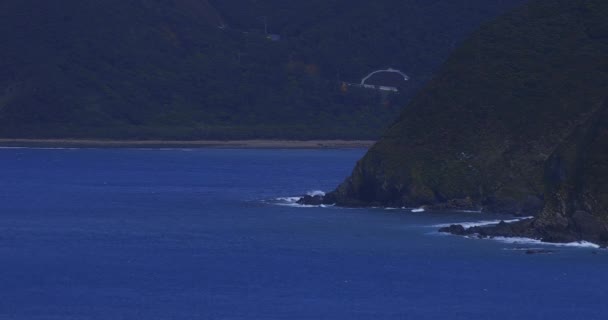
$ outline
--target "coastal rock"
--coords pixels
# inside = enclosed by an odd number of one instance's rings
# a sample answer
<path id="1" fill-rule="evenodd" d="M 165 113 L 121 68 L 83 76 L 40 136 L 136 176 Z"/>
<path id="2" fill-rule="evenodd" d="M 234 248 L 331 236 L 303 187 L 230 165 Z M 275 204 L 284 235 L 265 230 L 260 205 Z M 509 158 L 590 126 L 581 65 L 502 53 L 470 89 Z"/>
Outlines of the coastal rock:
<path id="1" fill-rule="evenodd" d="M 465 235 L 469 234 L 465 228 L 462 225 L 456 224 L 452 225 L 448 226 L 450 227 L 446 227 L 439 229 L 439 232 L 448 233 L 456 235 Z"/>
<path id="2" fill-rule="evenodd" d="M 441 232 L 464 236 L 465 235 L 475 235 L 481 238 L 504 237 L 517 237 L 538 238 L 538 234 L 529 232 L 533 220 L 529 219 L 509 223 L 502 221 L 495 225 L 483 226 L 477 226 L 466 228 L 459 224 L 455 224 L 448 227 L 439 229 L 439 232 Z"/>
<path id="3" fill-rule="evenodd" d="M 312 205 L 316 206 L 324 204 L 324 196 L 320 195 L 305 195 L 297 201 L 298 204 L 305 205 Z"/>
<path id="4" fill-rule="evenodd" d="M 480 208 L 485 211 L 538 217 L 536 219 L 487 227 L 476 227 L 466 231 L 485 236 L 507 236 L 528 237 L 550 242 L 588 241 L 608 245 L 608 60 L 605 55 L 608 50 L 608 2 L 601 0 L 576 1 L 562 0 L 536 0 L 523 7 L 487 25 L 457 49 L 437 77 L 405 108 L 400 117 L 357 164 L 352 174 L 333 192 L 328 195 L 340 206 L 361 206 L 424 207 L 443 210 Z M 451 231 L 460 235 L 463 230 L 455 226 Z"/>

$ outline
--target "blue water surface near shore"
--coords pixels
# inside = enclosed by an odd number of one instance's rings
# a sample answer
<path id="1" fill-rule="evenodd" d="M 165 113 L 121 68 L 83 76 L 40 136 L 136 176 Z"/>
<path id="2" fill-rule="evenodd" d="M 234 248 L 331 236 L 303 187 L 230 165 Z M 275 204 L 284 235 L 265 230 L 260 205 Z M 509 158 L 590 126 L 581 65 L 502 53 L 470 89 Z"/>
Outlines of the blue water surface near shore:
<path id="1" fill-rule="evenodd" d="M 412 213 L 408 210 L 317 208 L 302 208 L 278 205 L 276 198 L 298 195 L 314 190 L 330 190 L 343 181 L 365 150 L 250 150 L 0 149 L 0 319 L 463 319 L 605 319 L 608 315 L 608 254 L 602 250 L 552 247 L 557 252 L 549 255 L 526 255 L 520 245 L 488 240 L 476 240 L 437 234 L 434 225 L 458 221 L 494 220 L 498 217 L 479 213 Z"/>

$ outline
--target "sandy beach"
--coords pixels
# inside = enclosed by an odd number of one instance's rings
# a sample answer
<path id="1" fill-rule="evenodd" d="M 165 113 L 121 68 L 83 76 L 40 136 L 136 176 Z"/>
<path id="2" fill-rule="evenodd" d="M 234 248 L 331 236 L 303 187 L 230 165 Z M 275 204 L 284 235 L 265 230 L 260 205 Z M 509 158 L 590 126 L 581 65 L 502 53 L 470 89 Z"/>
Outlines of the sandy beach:
<path id="1" fill-rule="evenodd" d="M 352 148 L 370 148 L 376 141 L 364 140 L 315 140 L 305 141 L 283 140 L 229 140 L 225 141 L 219 140 L 174 141 L 162 140 L 106 140 L 84 139 L 0 139 L 0 147 L 57 147 L 90 148 L 241 148 L 264 149 L 322 149 L 327 148 L 331 149 Z"/>

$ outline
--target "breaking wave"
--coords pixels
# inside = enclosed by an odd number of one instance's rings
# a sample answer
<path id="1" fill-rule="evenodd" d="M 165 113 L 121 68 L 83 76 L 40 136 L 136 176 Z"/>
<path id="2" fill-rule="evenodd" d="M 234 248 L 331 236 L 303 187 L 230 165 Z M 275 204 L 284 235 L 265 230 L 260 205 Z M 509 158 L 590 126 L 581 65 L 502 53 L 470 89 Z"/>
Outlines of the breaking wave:
<path id="1" fill-rule="evenodd" d="M 292 196 L 290 197 L 279 197 L 265 202 L 276 205 L 281 206 L 285 206 L 299 208 L 321 208 L 332 207 L 335 205 L 311 205 L 299 204 L 298 201 L 303 197 L 299 196 Z M 306 195 L 314 197 L 317 196 L 325 196 L 325 192 L 318 190 L 314 190 L 306 193 Z"/>
<path id="2" fill-rule="evenodd" d="M 319 196 L 324 196 L 327 194 L 323 191 L 318 190 L 315 190 L 307 192 L 307 195 L 310 196 L 314 197 Z"/>
<path id="3" fill-rule="evenodd" d="M 492 220 L 472 222 L 458 222 L 441 224 L 433 225 L 432 227 L 436 228 L 440 228 L 449 227 L 453 225 L 460 225 L 464 227 L 466 229 L 473 227 L 477 227 L 486 226 L 496 225 L 503 221 L 506 223 L 512 223 L 530 219 L 534 218 L 532 217 L 525 217 L 521 218 L 506 220 Z"/>
<path id="4" fill-rule="evenodd" d="M 523 245 L 545 245 L 561 247 L 591 248 L 598 249 L 601 247 L 594 243 L 589 242 L 585 241 L 566 243 L 556 243 L 544 242 L 540 240 L 528 238 L 518 237 L 492 237 L 488 239 L 510 244 Z"/>
<path id="5" fill-rule="evenodd" d="M 509 244 L 529 246 L 529 245 L 540 246 L 572 247 L 579 248 L 590 248 L 597 249 L 601 247 L 597 244 L 586 241 L 563 243 L 556 243 L 546 242 L 536 239 L 521 237 L 490 237 L 482 239 L 492 240 Z M 506 223 L 512 223 L 530 219 L 534 217 L 523 217 L 521 218 L 506 220 L 495 220 L 472 222 L 465 222 L 459 223 L 459 222 L 444 224 L 433 225 L 433 227 L 438 228 L 448 227 L 452 225 L 461 225 L 465 228 L 478 227 L 496 225 L 503 221 Z M 479 239 L 476 235 L 466 236 L 466 238 Z"/>

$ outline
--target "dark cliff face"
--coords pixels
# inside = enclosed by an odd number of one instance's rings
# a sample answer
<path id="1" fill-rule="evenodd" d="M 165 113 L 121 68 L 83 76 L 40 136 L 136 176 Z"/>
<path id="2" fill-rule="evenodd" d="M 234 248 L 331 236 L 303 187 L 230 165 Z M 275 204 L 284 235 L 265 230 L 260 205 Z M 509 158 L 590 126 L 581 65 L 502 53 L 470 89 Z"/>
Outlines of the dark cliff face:
<path id="1" fill-rule="evenodd" d="M 562 242 L 558 237 L 586 238 L 580 234 L 593 234 L 593 240 L 606 236 L 608 180 L 608 146 L 606 102 L 608 93 L 608 2 L 601 0 L 541 0 L 535 1 L 484 27 L 453 54 L 437 77 L 417 96 L 380 140 L 357 165 L 351 176 L 325 199 L 342 205 L 433 206 L 441 208 L 482 208 L 489 211 L 528 215 L 542 212 L 527 234 Z"/>
<path id="2" fill-rule="evenodd" d="M 574 241 L 585 240 L 608 245 L 608 101 L 602 107 L 588 115 L 588 120 L 577 128 L 574 132 L 556 151 L 546 163 L 545 171 L 546 181 L 546 206 L 533 225 L 539 237 L 549 241 Z"/>

